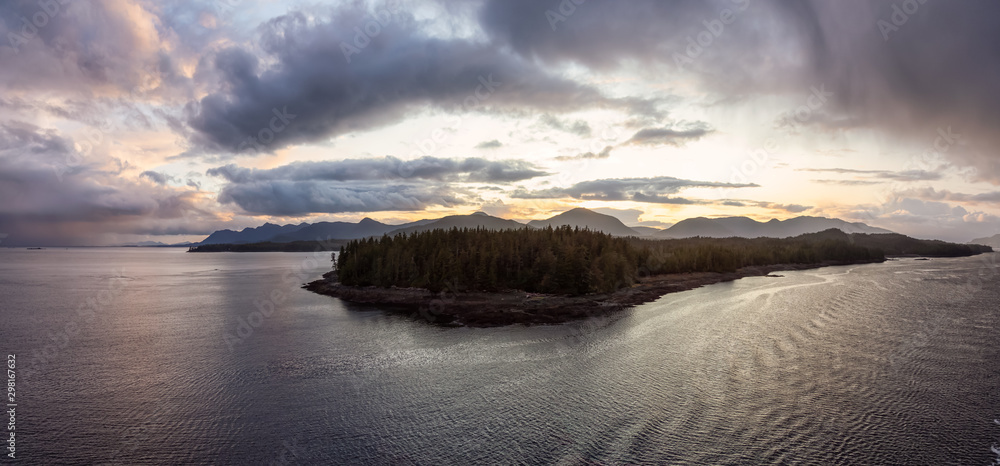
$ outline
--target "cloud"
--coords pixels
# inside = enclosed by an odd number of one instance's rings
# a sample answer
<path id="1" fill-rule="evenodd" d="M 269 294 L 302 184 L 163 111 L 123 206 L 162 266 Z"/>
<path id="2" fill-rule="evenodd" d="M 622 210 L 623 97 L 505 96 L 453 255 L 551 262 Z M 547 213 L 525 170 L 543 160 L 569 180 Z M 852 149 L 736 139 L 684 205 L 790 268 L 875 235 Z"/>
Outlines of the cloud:
<path id="1" fill-rule="evenodd" d="M 551 199 L 570 198 L 580 200 L 622 201 L 668 204 L 694 204 L 693 200 L 669 196 L 687 188 L 732 188 L 759 187 L 755 184 L 741 184 L 685 180 L 672 177 L 654 177 L 650 178 L 636 178 L 602 179 L 580 182 L 565 188 L 553 188 L 531 191 L 521 188 L 514 191 L 510 197 L 521 199 Z"/>
<path id="2" fill-rule="evenodd" d="M 582 120 L 568 121 L 570 120 L 562 120 L 550 114 L 545 114 L 540 117 L 539 122 L 540 125 L 579 136 L 584 137 L 590 136 L 592 132 L 590 125 L 586 121 Z"/>
<path id="3" fill-rule="evenodd" d="M 165 185 L 169 182 L 174 181 L 176 179 L 169 175 L 153 171 L 145 171 L 140 174 L 140 177 L 148 178 L 155 183 L 161 185 Z"/>
<path id="4" fill-rule="evenodd" d="M 384 211 L 420 211 L 432 206 L 454 207 L 477 202 L 468 191 L 448 186 L 438 186 L 428 183 L 396 184 L 392 185 L 314 181 L 267 180 L 225 185 L 220 192 L 218 202 L 225 204 L 235 204 L 248 213 L 256 215 L 289 216 L 303 216 L 315 213 L 371 212 Z"/>
<path id="5" fill-rule="evenodd" d="M 638 224 L 640 216 L 644 214 L 644 211 L 636 209 L 624 209 L 602 208 L 595 208 L 590 210 L 615 217 L 627 225 Z"/>
<path id="6" fill-rule="evenodd" d="M 810 168 L 796 169 L 796 171 L 862 175 L 866 179 L 873 179 L 908 182 L 917 181 L 937 181 L 944 177 L 940 171 L 934 172 L 923 170 L 888 171 L 884 170 L 867 170 L 836 168 L 826 168 L 822 169 Z M 838 183 L 841 184 L 853 184 L 851 183 Z"/>
<path id="7" fill-rule="evenodd" d="M 806 120 L 814 126 L 848 129 L 864 125 L 931 152 L 941 153 L 956 163 L 976 168 L 975 179 L 1000 184 L 1000 98 L 995 78 L 1000 72 L 995 46 L 1000 40 L 995 18 L 1000 17 L 1000 2 L 962 3 L 916 2 L 914 10 L 904 15 L 905 22 L 897 25 L 892 21 L 900 2 L 837 1 L 757 1 L 635 0 L 623 9 L 616 2 L 593 0 L 573 6 L 572 14 L 554 22 L 546 13 L 554 4 L 529 0 L 486 0 L 479 14 L 479 23 L 490 39 L 523 56 L 551 66 L 581 66 L 593 72 L 615 72 L 639 62 L 643 68 L 688 77 L 696 88 L 726 102 L 761 96 L 807 95 L 811 86 L 823 86 L 832 95 Z M 717 20 L 723 8 L 733 11 L 733 21 L 707 45 L 688 53 L 689 39 L 710 32 L 705 24 Z M 961 133 L 960 145 L 939 133 Z"/>
<path id="8" fill-rule="evenodd" d="M 695 35 L 703 30 L 702 22 L 717 18 L 722 8 L 763 16 L 776 9 L 767 4 L 754 5 L 752 9 L 746 9 L 750 1 L 704 2 L 693 0 L 637 0 L 624 9 L 617 2 L 594 0 L 573 6 L 573 12 L 562 20 L 546 14 L 548 10 L 558 10 L 559 4 L 529 0 L 487 0 L 479 15 L 480 25 L 493 41 L 506 45 L 521 55 L 552 65 L 563 64 L 579 64 L 594 70 L 613 70 L 629 62 L 674 64 L 673 51 L 684 53 L 686 35 Z M 742 17 L 725 27 L 726 37 L 750 50 L 773 42 L 755 28 L 765 28 L 756 21 L 745 21 Z M 723 47 L 710 47 L 699 58 L 716 61 Z M 777 21 L 773 25 L 776 35 L 789 32 L 789 27 Z"/>
<path id="9" fill-rule="evenodd" d="M 994 20 L 1000 12 L 1000 4 L 990 2 L 956 5 L 918 2 L 916 10 L 905 14 L 907 21 L 898 27 L 891 21 L 898 5 L 888 2 L 847 1 L 834 3 L 812 2 L 793 18 L 796 22 L 816 25 L 811 28 L 814 40 L 802 42 L 806 65 L 792 72 L 816 83 L 824 83 L 832 95 L 830 105 L 832 111 L 880 129 L 928 152 L 941 154 L 960 164 L 977 168 L 976 178 L 1000 185 L 1000 137 L 994 129 L 1000 124 L 1000 91 L 991 77 L 1000 73 L 1000 61 L 996 60 L 994 44 L 1000 39 L 1000 32 Z M 927 43 L 938 44 L 929 49 Z"/>
<path id="10" fill-rule="evenodd" d="M 984 203 L 991 204 L 1000 204 L 1000 191 L 992 191 L 975 194 L 958 193 L 947 190 L 937 190 L 931 187 L 925 188 L 911 189 L 899 191 L 893 194 L 900 196 L 907 196 L 927 200 L 960 202 L 974 204 Z"/>
<path id="11" fill-rule="evenodd" d="M 949 241 L 965 242 L 973 238 L 991 236 L 1000 231 L 1000 218 L 993 214 L 975 209 L 970 205 L 957 205 L 950 202 L 956 200 L 963 201 L 973 196 L 925 188 L 927 189 L 910 189 L 887 193 L 884 202 L 879 205 L 860 205 L 843 208 L 833 208 L 829 213 L 845 219 L 860 221 L 915 237 L 943 239 Z M 992 193 L 983 193 L 981 199 L 993 197 Z"/>
<path id="12" fill-rule="evenodd" d="M 796 204 L 785 204 L 762 201 L 758 201 L 737 199 L 727 199 L 716 202 L 719 205 L 733 207 L 756 207 L 768 209 L 777 210 L 793 213 L 799 213 L 813 209 L 813 206 L 807 206 Z"/>
<path id="13" fill-rule="evenodd" d="M 785 204 L 765 202 L 763 203 L 759 203 L 758 206 L 770 209 L 786 211 L 792 213 L 799 213 L 804 212 L 813 208 L 812 206 L 808 206 L 796 204 Z"/>
<path id="14" fill-rule="evenodd" d="M 317 213 L 335 213 L 389 211 L 420 211 L 432 206 L 451 207 L 480 202 L 471 188 L 459 186 L 455 183 L 480 183 L 503 184 L 549 175 L 531 164 L 520 160 L 502 160 L 492 161 L 480 158 L 446 159 L 427 156 L 405 162 L 392 156 L 379 159 L 348 159 L 339 161 L 297 162 L 270 169 L 250 169 L 231 164 L 207 170 L 208 175 L 221 177 L 228 182 L 219 192 L 219 203 L 237 205 L 246 212 L 254 215 L 301 216 Z"/>
<path id="15" fill-rule="evenodd" d="M 272 19 L 259 27 L 259 52 L 240 46 L 228 47 L 203 60 L 198 73 L 222 84 L 202 98 L 188 105 L 185 112 L 195 150 L 225 153 L 271 152 L 287 146 L 321 141 L 339 134 L 364 131 L 396 122 L 416 110 L 430 106 L 453 112 L 470 112 L 484 109 L 559 112 L 590 108 L 642 109 L 649 106 L 649 98 L 608 98 L 594 88 L 556 75 L 489 42 L 431 37 L 422 30 L 419 22 L 403 10 L 389 16 L 380 32 L 355 53 L 347 53 L 341 44 L 353 44 L 354 28 L 372 21 L 361 2 L 333 8 L 329 15 L 318 17 L 295 11 Z"/>
<path id="16" fill-rule="evenodd" d="M 862 186 L 875 185 L 884 183 L 883 181 L 861 180 L 842 180 L 820 179 L 813 179 L 812 182 L 824 184 L 832 184 L 846 186 Z"/>
<path id="17" fill-rule="evenodd" d="M 219 217 L 207 208 L 201 196 L 195 192 L 178 190 L 156 183 L 142 183 L 122 176 L 111 159 L 96 153 L 78 153 L 72 141 L 54 129 L 48 129 L 21 122 L 0 122 L 0 200 L 0 231 L 10 235 L 6 243 L 12 245 L 73 245 L 102 244 L 109 235 L 134 234 L 203 234 L 211 231 L 211 226 L 221 223 Z"/>
<path id="18" fill-rule="evenodd" d="M 485 141 L 481 142 L 474 147 L 480 149 L 493 149 L 498 148 L 504 145 L 496 139 Z"/>
<path id="19" fill-rule="evenodd" d="M 684 145 L 687 142 L 697 140 L 714 131 L 706 124 L 702 122 L 692 124 L 677 128 L 645 128 L 640 130 L 636 133 L 627 141 L 623 144 L 656 146 L 659 145 L 669 145 L 677 147 Z"/>
<path id="20" fill-rule="evenodd" d="M 209 169 L 207 175 L 224 177 L 229 183 L 247 183 L 255 181 L 373 181 L 396 180 L 418 180 L 439 182 L 488 183 L 510 183 L 548 175 L 529 162 L 521 160 L 489 160 L 481 158 L 450 159 L 427 156 L 407 161 L 390 156 L 379 159 L 348 159 L 337 161 L 294 162 L 290 164 L 270 169 L 251 169 L 232 164 Z"/>
<path id="21" fill-rule="evenodd" d="M 303 6 L 279 17 L 285 6 L 243 7 L 237 16 L 213 13 L 217 2 L 157 4 L 143 0 L 55 3 L 61 11 L 50 16 L 36 0 L 0 2 L 0 162 L 0 232 L 53 243 L 118 234 L 201 231 L 221 222 L 217 209 L 241 208 L 248 212 L 345 211 L 358 208 L 409 209 L 482 202 L 475 193 L 510 190 L 509 185 L 547 175 L 547 171 L 526 161 L 428 158 L 302 163 L 261 171 L 230 165 L 215 168 L 230 203 L 220 207 L 191 175 L 175 178 L 154 170 L 172 155 L 224 159 L 303 145 L 328 144 L 333 136 L 355 135 L 429 114 L 478 114 L 501 124 L 514 118 L 530 139 L 596 136 L 589 123 L 614 118 L 630 146 L 679 146 L 712 135 L 708 123 L 678 121 L 679 116 L 750 108 L 718 129 L 737 137 L 755 121 L 768 126 L 771 104 L 782 105 L 777 124 L 801 128 L 803 140 L 860 142 L 934 163 L 908 163 L 903 170 L 811 169 L 820 183 L 850 186 L 943 181 L 984 181 L 1000 186 L 1000 62 L 997 57 L 999 3 L 915 2 L 905 24 L 893 25 L 892 16 L 902 3 L 861 1 L 633 0 L 626 9 L 614 1 L 540 2 L 533 0 L 485 0 L 463 3 L 418 0 L 409 11 L 395 10 L 355 52 L 345 48 L 385 4 L 377 0 Z M 996 217 L 978 208 L 997 210 L 1000 193 L 971 184 L 897 191 L 884 220 L 956 235 L 964 228 L 987 228 Z M 517 189 L 517 194 L 565 199 L 626 199 L 638 202 L 718 205 L 718 201 L 683 198 L 677 188 L 625 182 L 653 177 L 539 190 Z M 560 161 L 606 159 L 621 140 L 608 141 L 555 158 Z M 693 57 L 686 50 L 727 9 L 735 18 Z M 724 199 L 723 204 L 797 211 L 809 206 Z M 21 40 L 23 22 L 42 10 L 48 24 Z M 546 12 L 566 4 L 574 11 L 555 22 Z M 86 148 L 85 132 L 100 134 L 101 142 Z M 496 139 L 475 147 L 500 147 Z M 208 167 L 189 160 L 200 173 Z"/>
<path id="22" fill-rule="evenodd" d="M 613 146 L 607 146 L 596 154 L 590 151 L 573 156 L 559 156 L 555 157 L 555 160 L 560 161 L 583 160 L 594 159 L 605 159 L 610 157 Z"/>

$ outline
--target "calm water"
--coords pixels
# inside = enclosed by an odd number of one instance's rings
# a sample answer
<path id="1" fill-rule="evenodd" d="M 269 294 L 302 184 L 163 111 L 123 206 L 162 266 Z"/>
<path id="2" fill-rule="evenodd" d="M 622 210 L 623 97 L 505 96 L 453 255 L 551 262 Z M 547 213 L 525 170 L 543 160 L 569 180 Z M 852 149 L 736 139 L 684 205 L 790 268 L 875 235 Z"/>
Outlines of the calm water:
<path id="1" fill-rule="evenodd" d="M 751 278 L 671 295 L 607 319 L 550 327 L 483 329 L 444 329 L 299 290 L 298 285 L 328 270 L 329 257 L 287 253 L 189 254 L 180 249 L 0 250 L 0 351 L 16 354 L 18 364 L 17 455 L 24 464 L 331 463 L 356 464 L 988 464 L 998 456 L 989 449 L 1000 440 L 1000 356 L 1000 273 L 998 255 L 783 272 L 784 278 Z"/>

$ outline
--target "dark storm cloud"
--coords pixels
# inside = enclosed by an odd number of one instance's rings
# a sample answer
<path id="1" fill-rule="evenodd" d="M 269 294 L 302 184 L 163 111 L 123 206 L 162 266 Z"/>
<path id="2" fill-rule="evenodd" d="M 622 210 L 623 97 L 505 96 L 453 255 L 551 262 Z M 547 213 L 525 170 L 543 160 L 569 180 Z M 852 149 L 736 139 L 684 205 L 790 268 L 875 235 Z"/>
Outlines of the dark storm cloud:
<path id="1" fill-rule="evenodd" d="M 746 10 L 750 1 L 650 0 L 631 1 L 626 8 L 622 3 L 609 0 L 590 0 L 579 5 L 574 2 L 519 0 L 488 0 L 481 11 L 480 18 L 481 25 L 494 40 L 507 45 L 522 55 L 553 63 L 574 62 L 598 69 L 612 68 L 630 60 L 650 61 L 667 60 L 673 62 L 671 46 L 683 53 L 686 35 L 694 36 L 703 29 L 702 21 L 716 19 L 723 8 Z M 728 35 L 735 35 L 734 29 L 746 29 L 737 22 L 730 25 Z"/>
<path id="2" fill-rule="evenodd" d="M 1000 14 L 1000 2 L 865 2 L 857 0 L 841 2 L 811 2 L 812 7 L 795 15 L 798 22 L 815 25 L 816 40 L 803 42 L 808 60 L 797 73 L 815 83 L 823 83 L 833 95 L 831 104 L 837 113 L 894 134 L 932 153 L 944 154 L 958 163 L 975 167 L 979 179 L 1000 183 L 1000 135 L 994 130 L 1000 122 L 1000 89 L 996 84 L 1000 71 L 1000 28 L 996 28 L 996 19 Z M 960 138 L 949 137 L 949 133 L 958 133 Z"/>
<path id="3" fill-rule="evenodd" d="M 304 216 L 314 213 L 334 213 L 390 211 L 420 211 L 432 206 L 451 207 L 468 204 L 476 200 L 463 190 L 426 183 L 416 183 L 395 185 L 313 181 L 268 180 L 226 185 L 221 191 L 218 199 L 220 203 L 237 205 L 248 213 L 281 216 Z"/>
<path id="4" fill-rule="evenodd" d="M 487 42 L 427 37 L 420 29 L 420 25 L 405 11 L 382 15 L 379 23 L 356 3 L 334 10 L 329 18 L 313 20 L 298 11 L 277 17 L 260 26 L 260 54 L 243 47 L 226 48 L 205 61 L 200 73 L 222 83 L 219 89 L 187 107 L 187 124 L 193 129 L 192 142 L 206 150 L 229 153 L 254 151 L 269 152 L 288 145 L 319 141 L 337 134 L 374 128 L 397 121 L 411 111 L 429 105 L 449 111 L 466 112 L 486 108 L 549 111 L 559 112 L 592 107 L 650 110 L 646 99 L 605 97 L 596 89 L 546 72 L 542 67 Z M 377 34 L 360 36 L 357 32 L 366 27 Z"/>
<path id="5" fill-rule="evenodd" d="M 6 244 L 29 245 L 45 244 L 64 245 L 96 244 L 102 234 L 160 234 L 205 233 L 209 222 L 216 220 L 215 216 L 197 207 L 197 196 L 191 192 L 171 190 L 158 184 L 138 183 L 122 178 L 112 171 L 101 168 L 109 163 L 94 155 L 79 154 L 73 147 L 73 142 L 56 131 L 21 122 L 0 122 L 0 200 L 0 232 L 10 235 Z"/>
<path id="6" fill-rule="evenodd" d="M 450 159 L 427 157 L 406 161 L 393 157 L 379 159 L 349 159 L 340 161 L 298 162 L 271 169 L 248 169 L 232 164 L 208 170 L 209 175 L 222 177 L 229 183 L 220 190 L 219 202 L 237 205 L 248 213 L 287 216 L 300 216 L 315 213 L 333 213 L 379 211 L 420 211 L 432 206 L 451 207 L 468 204 L 477 200 L 470 190 L 452 183 L 482 183 L 503 184 L 548 175 L 531 164 L 520 160 L 506 160 L 492 161 L 480 158 Z"/>
<path id="7" fill-rule="evenodd" d="M 448 159 L 427 156 L 407 161 L 388 156 L 380 159 L 349 159 L 338 161 L 298 162 L 270 169 L 249 169 L 230 164 L 208 170 L 207 175 L 223 177 L 231 183 L 283 180 L 288 181 L 342 181 L 419 180 L 442 182 L 466 182 L 509 183 L 549 175 L 532 164 L 521 160 L 487 160 L 482 158 Z"/>
<path id="8" fill-rule="evenodd" d="M 685 180 L 672 177 L 653 177 L 651 178 L 635 178 L 603 179 L 580 182 L 566 188 L 552 188 L 532 191 L 520 189 L 514 191 L 510 197 L 522 199 L 550 199 L 571 198 L 581 200 L 625 201 L 671 204 L 690 204 L 696 202 L 685 198 L 668 197 L 686 188 L 732 188 L 759 187 L 755 184 L 741 184 Z"/>
<path id="9" fill-rule="evenodd" d="M 521 55 L 550 63 L 577 63 L 595 69 L 615 69 L 631 61 L 697 75 L 699 86 L 721 95 L 723 102 L 751 95 L 806 95 L 812 86 L 823 86 L 833 97 L 808 123 L 843 129 L 864 125 L 882 130 L 977 169 L 976 178 L 1000 184 L 1000 102 L 1000 30 L 995 23 L 1000 14 L 1000 2 L 928 2 L 912 0 L 894 2 L 842 1 L 716 1 L 672 0 L 668 1 L 638 0 L 623 8 L 619 2 L 594 0 L 560 9 L 561 2 L 524 0 L 486 0 L 479 21 L 493 40 L 507 45 Z M 937 135 L 938 131 L 950 129 L 963 136 L 961 145 Z M 734 13 L 728 25 L 716 23 L 727 9 Z M 677 53 L 692 60 L 678 63 Z M 559 13 L 555 20 L 549 12 Z"/>

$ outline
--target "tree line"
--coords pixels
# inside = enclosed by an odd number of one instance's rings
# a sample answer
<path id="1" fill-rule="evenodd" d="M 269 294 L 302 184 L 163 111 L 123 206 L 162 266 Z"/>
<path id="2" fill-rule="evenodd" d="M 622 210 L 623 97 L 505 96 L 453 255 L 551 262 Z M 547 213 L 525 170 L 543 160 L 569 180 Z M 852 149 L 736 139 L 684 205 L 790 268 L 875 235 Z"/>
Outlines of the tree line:
<path id="1" fill-rule="evenodd" d="M 865 262 L 884 260 L 886 253 L 952 256 L 973 255 L 990 248 L 914 239 L 901 235 L 882 235 L 848 234 L 834 230 L 783 239 L 767 238 L 699 238 L 660 240 L 615 237 L 591 230 L 567 227 L 537 229 L 527 228 L 513 230 L 461 229 L 443 229 L 350 241 L 341 248 L 335 266 L 340 283 L 353 286 L 408 287 L 424 288 L 434 291 L 496 291 L 516 289 L 531 292 L 575 295 L 598 292 L 610 292 L 635 284 L 641 275 L 696 272 L 733 272 L 747 266 Z"/>
<path id="2" fill-rule="evenodd" d="M 526 229 L 493 230 L 481 229 L 440 229 L 414 233 L 355 240 L 342 247 L 336 263 L 338 278 L 344 284 L 357 286 L 408 287 L 426 288 L 435 292 L 447 289 L 455 291 L 497 291 L 509 289 L 574 295 L 598 291 L 606 292 L 634 282 L 639 251 L 628 240 L 593 231 L 568 228 Z"/>

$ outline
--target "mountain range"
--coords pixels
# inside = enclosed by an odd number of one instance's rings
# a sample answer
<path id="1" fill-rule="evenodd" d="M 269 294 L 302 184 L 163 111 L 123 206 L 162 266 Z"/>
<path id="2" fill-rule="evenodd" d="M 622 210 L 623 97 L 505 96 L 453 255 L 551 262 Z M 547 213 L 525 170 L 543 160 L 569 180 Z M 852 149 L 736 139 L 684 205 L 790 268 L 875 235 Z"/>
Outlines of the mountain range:
<path id="1" fill-rule="evenodd" d="M 570 226 L 600 231 L 617 236 L 632 236 L 652 238 L 719 237 L 768 237 L 783 238 L 835 228 L 847 233 L 893 233 L 888 230 L 831 218 L 801 216 L 782 221 L 774 219 L 767 222 L 759 222 L 746 217 L 729 217 L 712 219 L 701 217 L 684 220 L 664 230 L 647 227 L 628 227 L 617 218 L 582 208 L 576 208 L 544 220 L 532 220 L 526 224 L 478 212 L 468 215 L 456 215 L 435 219 L 427 219 L 399 225 L 389 225 L 366 217 L 357 223 L 343 222 L 325 222 L 279 225 L 267 223 L 259 227 L 237 230 L 218 230 L 196 245 L 225 244 L 244 244 L 268 241 L 273 242 L 311 241 L 333 239 L 358 239 L 386 234 L 411 233 L 436 229 L 465 228 L 508 229 Z"/>

